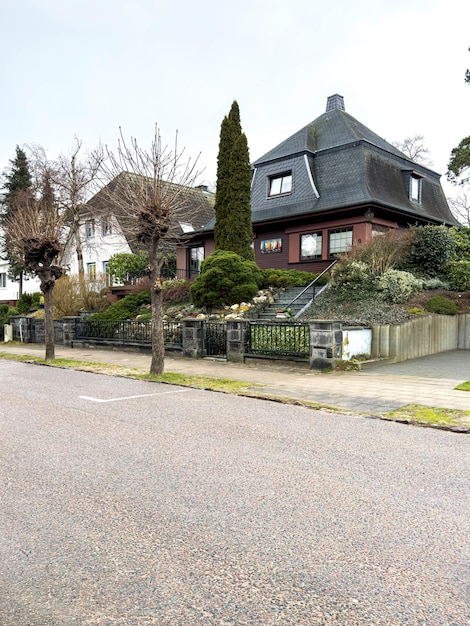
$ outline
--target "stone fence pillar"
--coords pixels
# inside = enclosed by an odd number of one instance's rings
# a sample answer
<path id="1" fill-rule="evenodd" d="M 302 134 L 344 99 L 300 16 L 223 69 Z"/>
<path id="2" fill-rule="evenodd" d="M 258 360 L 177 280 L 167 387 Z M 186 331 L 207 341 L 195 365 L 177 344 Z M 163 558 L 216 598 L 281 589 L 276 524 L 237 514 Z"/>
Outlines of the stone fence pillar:
<path id="1" fill-rule="evenodd" d="M 315 321 L 309 323 L 310 329 L 310 351 L 309 364 L 311 369 L 325 369 L 334 365 L 335 362 L 342 359 L 342 349 L 343 335 L 341 322 L 333 321 Z"/>
<path id="2" fill-rule="evenodd" d="M 230 320 L 226 322 L 227 324 L 227 361 L 243 363 L 244 362 L 247 337 L 247 330 L 249 322 L 242 320 Z"/>
<path id="3" fill-rule="evenodd" d="M 201 358 L 203 355 L 204 344 L 203 343 L 203 320 L 193 319 L 189 318 L 182 321 L 183 325 L 183 356 L 193 358 Z"/>
<path id="4" fill-rule="evenodd" d="M 77 316 L 67 316 L 62 318 L 63 330 L 63 345 L 66 347 L 73 347 L 73 343 L 75 339 L 76 333 L 76 321 L 81 318 Z"/>

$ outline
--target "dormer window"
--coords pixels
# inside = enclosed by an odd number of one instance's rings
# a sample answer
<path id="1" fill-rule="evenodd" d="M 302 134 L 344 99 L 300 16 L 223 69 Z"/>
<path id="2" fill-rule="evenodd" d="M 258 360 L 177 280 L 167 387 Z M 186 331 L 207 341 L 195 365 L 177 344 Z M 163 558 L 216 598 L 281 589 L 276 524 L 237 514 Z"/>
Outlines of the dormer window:
<path id="1" fill-rule="evenodd" d="M 273 197 L 283 195 L 290 194 L 292 189 L 292 173 L 288 172 L 281 175 L 272 176 L 268 180 L 268 197 Z"/>
<path id="2" fill-rule="evenodd" d="M 422 189 L 422 177 L 413 173 L 410 177 L 409 186 L 409 197 L 411 201 L 417 203 L 421 203 Z"/>

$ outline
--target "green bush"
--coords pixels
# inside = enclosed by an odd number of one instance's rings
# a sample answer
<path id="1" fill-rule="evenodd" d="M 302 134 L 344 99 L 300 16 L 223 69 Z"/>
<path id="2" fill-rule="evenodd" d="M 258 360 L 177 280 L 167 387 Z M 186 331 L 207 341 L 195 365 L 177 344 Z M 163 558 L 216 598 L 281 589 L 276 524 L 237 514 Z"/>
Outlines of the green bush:
<path id="1" fill-rule="evenodd" d="M 10 307 L 6 304 L 1 304 L 0 307 L 0 327 L 2 327 L 10 322 L 10 317 L 16 315 L 18 315 L 19 311 L 16 308 Z"/>
<path id="2" fill-rule="evenodd" d="M 450 287 L 449 282 L 443 280 L 439 278 L 417 278 L 417 283 L 421 290 L 432 290 L 439 289 L 448 290 Z"/>
<path id="3" fill-rule="evenodd" d="M 253 261 L 246 261 L 236 253 L 223 250 L 217 250 L 203 261 L 200 275 L 192 284 L 190 290 L 192 301 L 196 306 L 210 308 L 233 304 L 251 300 L 257 293 L 262 282 L 262 272 Z"/>
<path id="4" fill-rule="evenodd" d="M 407 262 L 411 267 L 411 269 L 416 268 L 430 277 L 435 277 L 443 274 L 446 263 L 454 257 L 456 247 L 455 240 L 449 228 L 442 226 L 421 226 L 412 228 L 414 235 L 414 240 L 411 246 Z"/>
<path id="5" fill-rule="evenodd" d="M 460 260 L 449 261 L 446 266 L 446 272 L 450 282 L 451 289 L 455 291 L 464 291 L 470 289 L 470 261 L 464 259 Z"/>
<path id="6" fill-rule="evenodd" d="M 118 320 L 135 319 L 140 312 L 142 307 L 150 304 L 150 291 L 148 290 L 135 294 L 131 294 L 112 304 L 104 311 L 90 316 L 90 319 L 95 320 Z"/>
<path id="7" fill-rule="evenodd" d="M 443 296 L 435 295 L 427 300 L 425 304 L 425 309 L 430 312 L 433 313 L 445 315 L 456 315 L 458 312 L 458 308 L 456 304 L 449 299 Z"/>
<path id="8" fill-rule="evenodd" d="M 149 259 L 146 253 L 135 254 L 129 253 L 119 253 L 114 255 L 109 259 L 107 271 L 112 278 L 122 283 L 126 283 L 144 275 L 149 263 Z"/>
<path id="9" fill-rule="evenodd" d="M 457 260 L 470 260 L 470 226 L 461 226 L 460 228 L 453 227 L 449 230 L 454 239 L 455 245 L 455 256 Z"/>
<path id="10" fill-rule="evenodd" d="M 266 270 L 261 270 L 263 278 L 262 285 L 263 288 L 276 287 L 276 288 L 297 287 L 301 287 L 306 286 L 316 278 L 318 274 L 290 269 L 291 270 L 275 269 L 264 269 Z M 325 285 L 327 281 L 327 276 L 325 273 L 316 284 L 321 285 Z"/>
<path id="11" fill-rule="evenodd" d="M 18 300 L 16 306 L 18 313 L 22 314 L 26 314 L 32 309 L 38 309 L 41 301 L 42 293 L 40 292 L 36 292 L 31 294 L 23 293 Z"/>
<path id="12" fill-rule="evenodd" d="M 416 279 L 411 273 L 392 269 L 388 269 L 378 280 L 378 287 L 381 297 L 388 302 L 399 303 L 405 302 L 419 291 L 419 285 Z"/>
<path id="13" fill-rule="evenodd" d="M 361 261 L 350 261 L 345 259 L 333 267 L 330 283 L 330 287 L 337 293 L 349 299 L 361 299 L 377 290 L 377 279 L 372 273 L 369 265 Z"/>

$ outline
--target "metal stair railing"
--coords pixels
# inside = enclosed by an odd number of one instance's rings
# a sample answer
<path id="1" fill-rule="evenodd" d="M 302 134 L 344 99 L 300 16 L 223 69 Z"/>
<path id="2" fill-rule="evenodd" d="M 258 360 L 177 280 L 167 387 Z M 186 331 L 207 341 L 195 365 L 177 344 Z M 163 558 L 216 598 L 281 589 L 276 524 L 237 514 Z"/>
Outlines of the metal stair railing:
<path id="1" fill-rule="evenodd" d="M 299 293 L 295 297 L 285 308 L 292 308 L 292 305 L 310 289 L 312 289 L 312 296 L 308 303 L 301 308 L 294 316 L 295 319 L 300 316 L 311 304 L 315 297 L 315 286 L 316 282 L 336 264 L 337 260 L 336 259 L 324 270 Z M 325 285 L 319 293 L 325 289 L 327 285 Z"/>

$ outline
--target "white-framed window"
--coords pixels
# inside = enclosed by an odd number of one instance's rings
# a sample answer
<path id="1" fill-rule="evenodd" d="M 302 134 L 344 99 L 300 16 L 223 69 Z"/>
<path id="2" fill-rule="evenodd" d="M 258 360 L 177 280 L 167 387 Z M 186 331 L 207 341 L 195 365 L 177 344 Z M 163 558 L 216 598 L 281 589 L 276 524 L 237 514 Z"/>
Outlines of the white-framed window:
<path id="1" fill-rule="evenodd" d="M 349 250 L 352 246 L 353 237 L 353 233 L 352 228 L 343 228 L 345 229 L 340 229 L 329 231 L 329 255 L 331 256 Z"/>
<path id="2" fill-rule="evenodd" d="M 92 219 L 85 222 L 85 232 L 86 238 L 91 238 L 95 236 L 95 221 L 96 220 Z"/>
<path id="3" fill-rule="evenodd" d="M 322 257 L 322 232 L 303 234 L 300 237 L 300 260 L 305 260 L 318 259 Z"/>
<path id="4" fill-rule="evenodd" d="M 422 187 L 422 178 L 413 174 L 410 177 L 409 196 L 411 201 L 417 203 L 421 203 Z"/>
<path id="5" fill-rule="evenodd" d="M 87 263 L 87 273 L 89 282 L 95 282 L 96 280 L 96 263 L 94 262 L 90 262 L 92 263 Z"/>
<path id="6" fill-rule="evenodd" d="M 189 249 L 189 273 L 190 277 L 199 276 L 200 272 L 201 265 L 204 260 L 204 246 L 194 246 Z"/>
<path id="7" fill-rule="evenodd" d="M 7 275 L 5 272 L 1 272 L 0 275 L 0 289 L 5 289 L 7 285 L 6 286 L 7 280 Z"/>
<path id="8" fill-rule="evenodd" d="M 111 278 L 109 272 L 109 260 L 107 260 L 102 262 L 102 270 L 106 286 L 110 286 L 111 282 Z"/>
<path id="9" fill-rule="evenodd" d="M 281 175 L 273 176 L 268 179 L 268 197 L 290 194 L 292 190 L 292 172 L 288 172 Z"/>
<path id="10" fill-rule="evenodd" d="M 101 221 L 102 231 L 102 235 L 104 236 L 111 235 L 112 233 L 112 222 L 110 217 L 108 216 L 104 216 Z"/>

